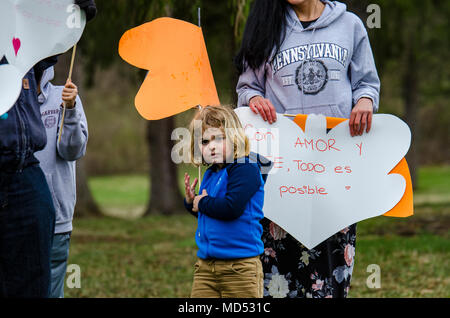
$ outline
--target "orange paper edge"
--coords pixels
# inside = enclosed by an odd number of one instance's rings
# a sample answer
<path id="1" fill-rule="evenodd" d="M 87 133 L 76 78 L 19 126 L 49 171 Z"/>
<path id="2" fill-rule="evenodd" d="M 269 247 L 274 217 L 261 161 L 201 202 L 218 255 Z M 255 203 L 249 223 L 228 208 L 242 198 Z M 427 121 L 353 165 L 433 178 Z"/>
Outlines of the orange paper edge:
<path id="1" fill-rule="evenodd" d="M 405 158 L 401 158 L 403 159 L 388 173 L 390 174 L 394 173 L 399 174 L 403 176 L 406 182 L 406 187 L 405 192 L 402 198 L 392 209 L 382 215 L 394 217 L 407 217 L 413 215 L 413 194 L 412 183 L 408 165 Z M 326 117 L 327 121 L 327 128 L 329 129 L 333 128 L 340 123 L 348 119 L 344 118 Z M 294 118 L 294 122 L 304 131 L 306 122 L 307 115 L 299 114 Z"/>

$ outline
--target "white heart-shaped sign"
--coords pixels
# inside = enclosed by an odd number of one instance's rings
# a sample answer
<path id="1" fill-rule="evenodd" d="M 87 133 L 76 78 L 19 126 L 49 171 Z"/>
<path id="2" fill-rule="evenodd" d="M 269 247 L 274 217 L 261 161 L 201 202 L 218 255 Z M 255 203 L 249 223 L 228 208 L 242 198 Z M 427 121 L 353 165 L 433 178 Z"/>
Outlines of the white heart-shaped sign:
<path id="1" fill-rule="evenodd" d="M 75 5 L 73 0 L 43 1 L 30 0 L 0 0 L 0 60 L 6 58 L 7 63 L 0 65 L 0 115 L 4 114 L 13 106 L 19 95 L 22 87 L 22 79 L 29 70 L 37 63 L 45 58 L 65 52 L 78 42 L 83 32 L 86 23 L 85 12 Z"/>
<path id="2" fill-rule="evenodd" d="M 316 246 L 345 227 L 362 220 L 381 215 L 393 208 L 401 199 L 405 191 L 406 181 L 400 174 L 388 174 L 400 161 L 408 151 L 411 139 L 410 129 L 403 121 L 393 115 L 383 114 L 373 114 L 371 131 L 360 136 L 350 137 L 348 121 L 341 122 L 327 133 L 326 116 L 310 114 L 307 118 L 304 132 L 296 123 L 280 114 L 277 115 L 277 121 L 271 125 L 255 114 L 247 107 L 235 109 L 251 143 L 251 150 L 270 159 L 274 163 L 265 186 L 264 215 L 277 224 L 310 249 Z"/>

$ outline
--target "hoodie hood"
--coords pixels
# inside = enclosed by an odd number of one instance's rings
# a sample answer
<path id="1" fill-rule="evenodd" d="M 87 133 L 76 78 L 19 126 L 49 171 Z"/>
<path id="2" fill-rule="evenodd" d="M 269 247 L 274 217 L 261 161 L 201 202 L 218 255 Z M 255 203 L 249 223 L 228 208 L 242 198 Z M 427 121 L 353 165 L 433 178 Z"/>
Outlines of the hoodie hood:
<path id="1" fill-rule="evenodd" d="M 323 28 L 328 26 L 345 13 L 347 8 L 346 5 L 340 2 L 332 1 L 321 1 L 326 5 L 321 15 L 315 23 L 313 23 L 305 29 L 303 27 L 295 11 L 290 4 L 288 6 L 288 10 L 287 19 L 288 27 L 293 31 L 300 31 L 312 29 L 316 29 Z"/>
<path id="2" fill-rule="evenodd" d="M 58 59 L 58 57 L 62 54 L 58 54 L 58 55 L 51 56 L 44 59 L 39 62 L 33 67 L 35 74 L 36 82 L 39 82 L 42 78 L 44 71 L 50 67 L 54 66 L 57 63 Z"/>
<path id="3" fill-rule="evenodd" d="M 47 99 L 48 99 L 50 92 L 51 88 L 51 84 L 50 81 L 54 79 L 54 67 L 52 66 L 48 68 L 43 72 L 40 84 L 41 93 L 38 97 L 38 99 L 39 103 L 44 104 Z"/>

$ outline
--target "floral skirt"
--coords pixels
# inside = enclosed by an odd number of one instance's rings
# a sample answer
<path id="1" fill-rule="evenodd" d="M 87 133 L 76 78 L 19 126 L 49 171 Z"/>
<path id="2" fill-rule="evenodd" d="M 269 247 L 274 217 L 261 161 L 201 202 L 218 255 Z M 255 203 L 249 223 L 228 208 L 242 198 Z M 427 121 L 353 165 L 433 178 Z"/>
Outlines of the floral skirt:
<path id="1" fill-rule="evenodd" d="M 340 231 L 312 249 L 308 249 L 277 225 L 265 218 L 261 221 L 263 228 L 264 252 L 261 256 L 264 275 L 264 297 L 273 298 L 316 298 L 347 297 L 354 264 L 356 236 L 356 224 L 351 225 Z"/>

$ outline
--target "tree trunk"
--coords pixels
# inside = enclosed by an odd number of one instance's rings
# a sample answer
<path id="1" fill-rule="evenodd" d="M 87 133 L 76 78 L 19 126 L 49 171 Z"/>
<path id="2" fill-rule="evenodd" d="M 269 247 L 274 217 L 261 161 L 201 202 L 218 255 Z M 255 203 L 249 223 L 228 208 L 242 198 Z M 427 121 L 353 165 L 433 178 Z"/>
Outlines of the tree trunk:
<path id="1" fill-rule="evenodd" d="M 177 167 L 171 159 L 171 151 L 173 144 L 171 141 L 171 134 L 174 128 L 174 117 L 170 117 L 164 119 L 148 122 L 147 131 L 147 138 L 149 149 L 150 177 L 150 200 L 145 215 L 154 214 L 160 214 L 167 215 L 184 213 L 183 200 L 178 186 Z"/>
<path id="2" fill-rule="evenodd" d="M 420 94 L 419 91 L 419 84 L 417 56 L 414 36 L 410 36 L 406 52 L 406 67 L 403 79 L 403 98 L 405 105 L 405 114 L 404 118 L 411 130 L 412 137 L 409 151 L 405 158 L 407 160 L 412 180 L 413 189 L 416 189 L 418 182 L 418 176 L 417 172 L 419 165 L 419 154 L 418 149 L 420 149 L 420 140 L 419 136 L 420 126 L 420 122 L 418 119 L 418 106 Z"/>
<path id="3" fill-rule="evenodd" d="M 82 158 L 77 161 L 76 178 L 77 182 L 76 186 L 77 196 L 77 202 L 75 208 L 75 217 L 98 216 L 102 216 L 101 210 L 96 203 L 92 195 L 89 187 L 87 181 L 86 169 L 84 167 L 84 158 Z"/>
<path id="4" fill-rule="evenodd" d="M 146 137 L 149 149 L 150 198 L 144 217 L 153 214 L 171 215 L 184 213 L 184 208 L 178 184 L 177 167 L 173 162 L 171 158 L 171 151 L 173 144 L 171 140 L 171 134 L 175 125 L 175 121 L 173 116 L 159 120 L 153 121 L 149 121 L 147 125 L 147 135 Z M 173 17 L 173 8 L 170 4 L 165 4 L 164 9 L 166 17 Z"/>

